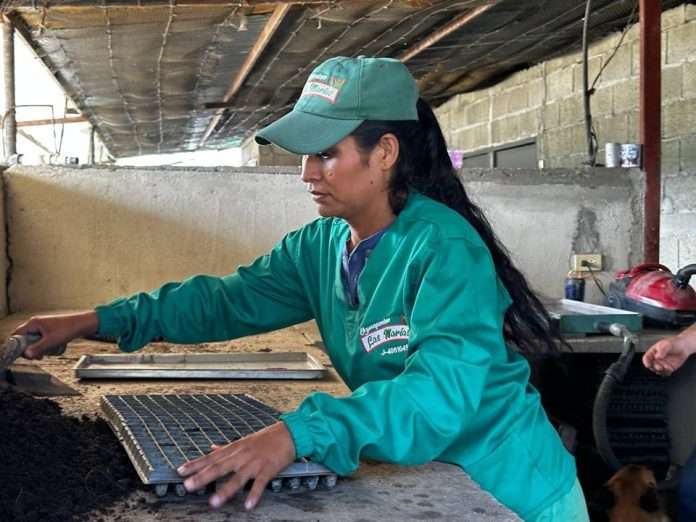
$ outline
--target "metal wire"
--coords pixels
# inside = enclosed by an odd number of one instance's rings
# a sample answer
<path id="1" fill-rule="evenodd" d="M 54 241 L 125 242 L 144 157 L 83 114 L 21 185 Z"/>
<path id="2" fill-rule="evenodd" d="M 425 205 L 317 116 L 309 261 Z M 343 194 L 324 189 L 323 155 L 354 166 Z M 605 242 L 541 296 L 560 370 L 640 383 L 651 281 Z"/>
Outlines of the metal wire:
<path id="1" fill-rule="evenodd" d="M 114 55 L 112 43 L 113 39 L 113 34 L 109 12 L 109 8 L 106 3 L 106 0 L 102 0 L 102 5 L 106 27 L 107 47 L 111 72 L 111 78 L 117 93 L 120 97 L 124 108 L 124 113 L 130 122 L 136 145 L 138 149 L 138 155 L 142 155 L 143 151 L 143 146 L 139 139 L 140 133 L 137 122 L 133 117 L 130 110 L 129 104 L 123 92 L 114 64 Z"/>
<path id="2" fill-rule="evenodd" d="M 588 61 L 588 38 L 589 22 L 592 6 L 592 0 L 586 0 L 586 4 L 585 15 L 583 20 L 582 41 L 582 67 L 583 89 L 583 105 L 586 136 L 586 141 L 588 157 L 587 162 L 590 166 L 594 166 L 596 161 L 596 139 L 593 135 L 593 124 L 590 101 L 591 93 L 588 83 L 589 66 Z"/>
<path id="3" fill-rule="evenodd" d="M 169 5 L 169 16 L 162 37 L 162 43 L 156 64 L 155 81 L 155 85 L 158 107 L 158 117 L 159 139 L 157 146 L 157 153 L 160 153 L 164 138 L 162 103 L 161 76 L 161 64 L 165 53 L 166 47 L 170 32 L 171 27 L 176 16 L 175 12 L 176 4 L 176 0 L 170 0 Z"/>
<path id="4" fill-rule="evenodd" d="M 391 6 L 395 0 L 388 0 L 385 4 L 369 12 L 348 24 L 346 28 L 315 57 L 303 67 L 299 68 L 295 74 L 288 78 L 275 88 L 269 99 L 270 102 L 275 98 L 282 88 L 302 74 L 311 67 L 313 68 L 325 54 L 351 30 L 358 24 Z M 271 67 L 279 58 L 280 53 L 285 49 L 293 37 L 306 23 L 310 18 L 306 16 L 298 29 L 291 34 L 291 36 L 268 64 L 261 77 L 247 94 L 245 103 L 255 88 L 257 88 L 264 79 Z M 267 110 L 270 104 L 268 103 L 263 106 L 249 113 L 246 118 L 236 125 L 242 126 L 256 113 Z M 275 116 L 280 110 L 276 109 L 261 120 L 257 121 L 255 126 L 260 126 L 270 118 Z M 230 120 L 228 118 L 218 130 L 217 133 L 221 133 Z"/>
<path id="5" fill-rule="evenodd" d="M 422 13 L 416 11 L 409 16 L 408 19 L 417 15 L 421 15 L 419 22 L 414 25 L 397 39 L 379 49 L 374 55 L 379 56 L 384 50 L 395 45 L 400 41 L 404 40 L 404 39 L 427 21 L 431 17 L 446 11 L 448 11 L 459 8 L 469 7 L 475 1 L 471 1 L 463 2 L 447 6 L 430 13 L 426 16 L 422 16 Z M 399 25 L 405 21 L 407 20 L 402 20 Z"/>
<path id="6" fill-rule="evenodd" d="M 35 108 L 50 108 L 51 114 L 52 129 L 54 141 L 54 147 L 57 155 L 59 152 L 57 141 L 54 107 L 50 104 L 22 104 L 20 105 L 16 105 L 5 110 L 0 120 L 0 124 L 2 143 L 2 152 L 3 157 L 6 157 L 5 132 L 5 122 L 10 113 L 16 113 L 16 108 L 26 108 L 30 107 Z"/>
<path id="7" fill-rule="evenodd" d="M 604 70 L 614 57 L 618 51 L 627 33 L 631 26 L 635 21 L 635 16 L 637 11 L 638 5 L 638 0 L 636 0 L 629 16 L 628 21 L 621 34 L 620 38 L 609 57 L 607 59 L 602 65 L 595 78 L 590 88 L 590 93 L 592 94 L 596 85 L 600 78 L 602 73 Z"/>
<path id="8" fill-rule="evenodd" d="M 235 6 L 231 11 L 220 23 L 216 25 L 215 31 L 205 51 L 203 58 L 200 63 L 196 76 L 196 80 L 194 85 L 193 92 L 194 96 L 197 96 L 196 105 L 197 107 L 201 105 L 201 96 L 199 88 L 201 79 L 204 76 L 203 71 L 205 71 L 208 66 L 212 52 L 216 49 L 223 28 L 232 25 L 231 22 L 233 18 L 236 14 L 239 8 Z M 186 127 L 191 127 L 191 119 L 196 116 L 199 111 L 194 110 Z M 209 80 L 212 80 L 212 76 Z"/>
<path id="9" fill-rule="evenodd" d="M 606 291 L 605 290 L 599 279 L 596 277 L 595 273 L 590 265 L 589 264 L 584 266 L 588 267 L 587 268 L 593 281 L 598 289 L 605 298 L 607 297 Z"/>

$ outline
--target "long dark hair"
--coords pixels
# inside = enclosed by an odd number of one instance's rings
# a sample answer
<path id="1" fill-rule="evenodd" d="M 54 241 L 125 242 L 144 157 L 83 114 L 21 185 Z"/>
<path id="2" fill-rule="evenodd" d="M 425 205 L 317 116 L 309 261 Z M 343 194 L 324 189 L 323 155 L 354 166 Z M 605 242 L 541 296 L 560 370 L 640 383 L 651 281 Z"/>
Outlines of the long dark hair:
<path id="1" fill-rule="evenodd" d="M 414 190 L 445 204 L 460 214 L 474 227 L 489 249 L 498 275 L 514 301 L 506 312 L 504 330 L 505 340 L 517 346 L 524 354 L 557 353 L 559 341 L 564 344 L 540 300 L 530 288 L 524 276 L 513 264 L 507 250 L 494 233 L 482 210 L 470 200 L 452 164 L 440 126 L 428 103 L 419 98 L 417 106 L 419 121 L 366 121 L 352 133 L 359 149 L 365 154 L 374 148 L 383 134 L 393 133 L 400 142 L 399 157 L 389 187 L 389 200 L 393 210 L 398 214 L 403 207 L 409 190 Z"/>

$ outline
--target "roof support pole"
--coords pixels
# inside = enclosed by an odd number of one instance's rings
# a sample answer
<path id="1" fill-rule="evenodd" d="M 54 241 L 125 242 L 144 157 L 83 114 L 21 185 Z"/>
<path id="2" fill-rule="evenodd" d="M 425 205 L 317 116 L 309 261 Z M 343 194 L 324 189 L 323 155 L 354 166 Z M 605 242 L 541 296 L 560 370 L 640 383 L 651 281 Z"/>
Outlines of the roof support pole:
<path id="1" fill-rule="evenodd" d="M 3 104 L 4 108 L 3 121 L 3 125 L 5 161 L 8 161 L 11 157 L 17 153 L 16 143 L 17 139 L 15 100 L 15 79 L 14 26 L 10 20 L 4 17 L 1 24 L 3 49 L 3 79 L 4 83 L 3 96 Z"/>
<path id="2" fill-rule="evenodd" d="M 660 224 L 661 190 L 661 33 L 661 0 L 640 0 L 640 137 L 643 148 L 643 167 L 645 178 L 644 213 L 644 252 L 645 262 L 654 263 L 659 262 Z"/>
<path id="3" fill-rule="evenodd" d="M 95 163 L 95 137 L 96 129 L 93 124 L 90 127 L 89 143 L 88 150 L 88 159 L 87 163 L 91 165 Z"/>

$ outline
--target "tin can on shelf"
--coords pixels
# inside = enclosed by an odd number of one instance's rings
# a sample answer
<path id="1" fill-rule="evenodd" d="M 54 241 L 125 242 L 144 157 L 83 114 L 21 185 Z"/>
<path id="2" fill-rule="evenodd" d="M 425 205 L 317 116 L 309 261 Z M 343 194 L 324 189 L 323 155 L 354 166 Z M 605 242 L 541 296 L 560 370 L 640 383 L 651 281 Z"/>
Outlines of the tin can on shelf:
<path id="1" fill-rule="evenodd" d="M 620 167 L 621 163 L 620 150 L 621 152 L 621 143 L 605 143 L 605 167 L 609 168 L 613 168 Z"/>
<path id="2" fill-rule="evenodd" d="M 641 167 L 641 144 L 621 144 L 620 155 L 620 167 L 626 168 Z"/>

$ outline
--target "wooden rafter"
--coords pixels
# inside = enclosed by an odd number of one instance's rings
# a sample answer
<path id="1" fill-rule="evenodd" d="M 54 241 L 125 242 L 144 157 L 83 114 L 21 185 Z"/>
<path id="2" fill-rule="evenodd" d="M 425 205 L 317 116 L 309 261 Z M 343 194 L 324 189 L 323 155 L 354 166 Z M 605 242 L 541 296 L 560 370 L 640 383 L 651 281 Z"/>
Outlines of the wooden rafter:
<path id="1" fill-rule="evenodd" d="M 407 50 L 398 57 L 400 61 L 405 62 L 409 60 L 426 49 L 439 41 L 469 22 L 481 15 L 493 6 L 494 2 L 482 5 L 471 10 L 434 32 L 411 48 Z"/>
<path id="2" fill-rule="evenodd" d="M 26 120 L 17 122 L 17 127 L 41 126 L 45 125 L 58 124 L 64 124 L 85 122 L 89 121 L 85 117 L 81 116 L 75 116 L 73 117 L 65 117 L 52 119 L 48 119 Z"/>
<path id="3" fill-rule="evenodd" d="M 282 22 L 287 13 L 291 7 L 291 3 L 279 3 L 275 8 L 272 14 L 246 58 L 244 63 L 237 73 L 226 93 L 223 99 L 223 103 L 228 104 L 238 91 L 243 84 L 259 58 L 267 46 L 271 38 Z M 202 146 L 208 139 L 219 122 L 225 110 L 226 109 L 219 109 L 211 120 L 198 146 Z"/>

